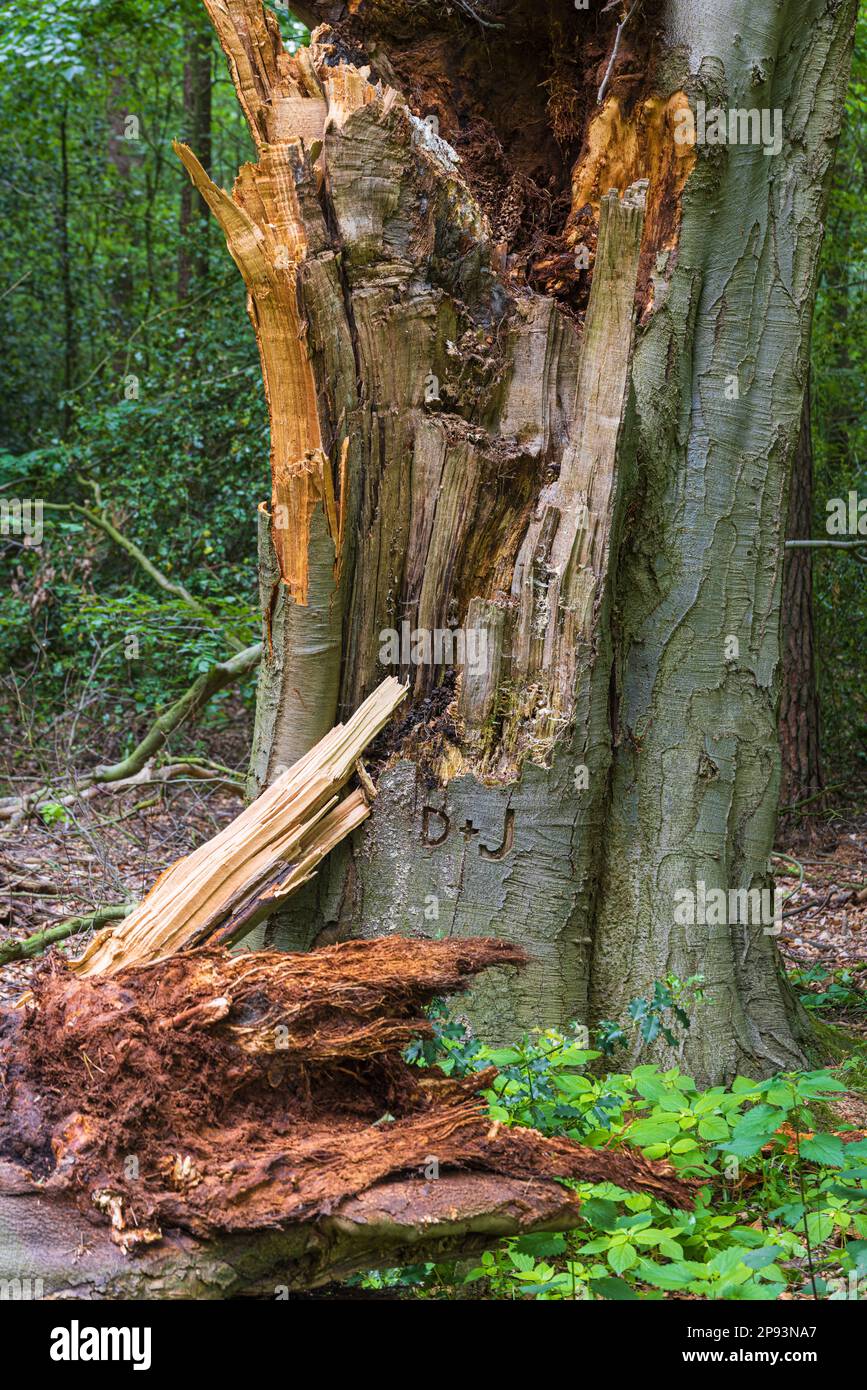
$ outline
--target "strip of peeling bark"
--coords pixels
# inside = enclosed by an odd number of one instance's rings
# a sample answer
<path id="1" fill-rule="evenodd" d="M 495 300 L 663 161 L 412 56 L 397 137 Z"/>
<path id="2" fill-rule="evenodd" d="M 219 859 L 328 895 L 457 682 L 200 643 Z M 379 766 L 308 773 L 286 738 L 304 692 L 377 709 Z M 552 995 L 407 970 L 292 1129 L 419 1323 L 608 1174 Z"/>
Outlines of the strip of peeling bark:
<path id="1" fill-rule="evenodd" d="M 241 168 L 231 197 L 212 182 L 191 150 L 176 142 L 176 152 L 219 223 L 248 289 L 248 308 L 258 344 L 270 421 L 272 490 L 269 532 L 261 541 L 268 564 L 268 587 L 263 596 L 264 633 L 263 692 L 279 689 L 279 755 L 266 760 L 257 789 L 306 752 L 333 724 L 337 707 L 344 592 L 340 582 L 344 534 L 346 435 L 338 419 L 329 419 L 314 377 L 300 292 L 304 263 L 326 242 L 313 156 L 323 133 L 326 108 L 319 82 L 304 53 L 292 61 L 281 49 L 275 15 L 259 6 L 245 8 L 234 0 L 206 5 L 227 57 L 258 153 L 258 161 Z"/>

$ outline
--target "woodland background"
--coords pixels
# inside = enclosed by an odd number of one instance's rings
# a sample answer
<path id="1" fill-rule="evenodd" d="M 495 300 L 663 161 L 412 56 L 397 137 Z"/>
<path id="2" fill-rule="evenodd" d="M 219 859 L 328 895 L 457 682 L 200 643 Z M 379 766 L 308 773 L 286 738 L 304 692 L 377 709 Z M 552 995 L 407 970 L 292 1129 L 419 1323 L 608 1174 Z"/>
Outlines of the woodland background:
<path id="1" fill-rule="evenodd" d="M 253 152 L 225 66 L 199 0 L 36 0 L 26 7 L 2 6 L 0 112 L 0 329 L 4 346 L 0 406 L 0 497 L 42 498 L 54 506 L 101 503 L 113 524 L 166 575 L 185 584 L 220 622 L 209 622 L 155 585 L 132 558 L 78 512 L 46 510 L 42 545 L 4 536 L 0 564 L 0 795 L 57 782 L 127 755 L 157 715 L 227 652 L 222 629 L 257 642 L 256 506 L 269 492 L 267 418 L 257 355 L 238 274 L 213 223 L 171 150 L 172 138 L 187 140 L 222 187 Z M 862 1183 L 867 1107 L 855 1098 L 830 1113 L 826 1097 L 863 1081 L 864 1058 L 852 1062 L 845 1086 L 822 1071 L 780 1085 L 699 1096 L 685 1082 L 647 1069 L 574 1084 L 575 1047 L 568 1039 L 547 1037 L 495 1056 L 505 1077 L 497 1115 L 603 1142 L 624 1111 L 646 1111 L 629 1137 L 653 1157 L 674 1154 L 723 1169 L 728 1154 L 746 1167 L 724 1201 L 706 1202 L 685 1232 L 637 1197 L 617 1206 L 613 1193 L 593 1193 L 585 1231 L 484 1257 L 493 1296 L 570 1297 L 579 1279 L 607 1297 L 655 1296 L 686 1287 L 714 1297 L 778 1297 L 785 1288 L 833 1293 L 833 1280 L 867 1268 L 867 1195 L 847 1198 L 844 1181 Z M 797 853 L 802 879 L 783 953 L 809 1008 L 864 1034 L 863 950 L 852 934 L 861 921 L 867 734 L 865 570 L 857 557 L 817 551 L 813 567 L 823 773 L 833 793 L 785 821 L 780 854 Z M 8 879 L 3 928 L 22 934 L 69 911 L 116 902 L 237 811 L 252 723 L 255 672 L 213 698 L 200 719 L 171 736 L 171 756 L 219 758 L 225 784 L 142 793 L 87 817 L 75 806 L 48 808 L 21 839 L 32 880 Z M 813 537 L 824 538 L 827 500 L 867 491 L 867 16 L 861 14 L 824 245 L 812 342 Z M 618 1027 L 677 1027 L 673 996 L 686 1012 L 700 1003 L 700 982 L 660 983 L 661 995 L 637 1004 L 631 1019 L 605 1023 L 595 1046 L 616 1055 Z M 433 1052 L 455 1070 L 481 1065 L 486 1059 L 443 1014 Z M 461 1282 L 455 1271 L 423 1269 L 367 1279 L 431 1291 Z M 303 43 L 307 31 L 285 11 L 279 11 L 285 38 Z M 676 1148 L 694 1126 L 699 1145 Z"/>

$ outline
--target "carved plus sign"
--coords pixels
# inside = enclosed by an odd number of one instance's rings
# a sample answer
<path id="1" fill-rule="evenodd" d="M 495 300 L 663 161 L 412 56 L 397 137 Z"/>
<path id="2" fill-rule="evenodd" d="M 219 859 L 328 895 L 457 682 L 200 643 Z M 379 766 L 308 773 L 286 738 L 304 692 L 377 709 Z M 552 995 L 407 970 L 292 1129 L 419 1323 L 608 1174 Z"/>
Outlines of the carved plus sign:
<path id="1" fill-rule="evenodd" d="M 472 836 L 479 834 L 479 830 L 473 826 L 472 822 L 468 819 L 464 826 L 460 827 L 460 830 L 467 840 Z"/>

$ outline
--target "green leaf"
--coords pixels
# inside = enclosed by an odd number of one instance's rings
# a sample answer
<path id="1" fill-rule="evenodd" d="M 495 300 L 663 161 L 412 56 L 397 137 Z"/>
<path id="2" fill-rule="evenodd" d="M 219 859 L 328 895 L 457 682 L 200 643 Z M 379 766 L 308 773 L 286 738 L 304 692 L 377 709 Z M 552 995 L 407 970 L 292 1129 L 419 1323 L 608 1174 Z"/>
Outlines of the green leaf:
<path id="1" fill-rule="evenodd" d="M 567 1247 L 565 1236 L 561 1234 L 541 1232 L 520 1237 L 515 1243 L 515 1247 L 519 1252 L 533 1256 L 537 1259 L 563 1254 Z"/>
<path id="2" fill-rule="evenodd" d="M 695 1280 L 698 1269 L 703 1271 L 703 1267 L 687 1260 L 667 1265 L 661 1265 L 643 1258 L 639 1263 L 637 1274 L 642 1281 L 666 1290 L 679 1290 L 687 1287 Z"/>
<path id="3" fill-rule="evenodd" d="M 672 1146 L 672 1152 L 676 1154 L 682 1154 L 698 1148 L 696 1141 L 692 1138 L 688 1137 L 684 1137 L 675 1142 Z"/>
<path id="4" fill-rule="evenodd" d="M 747 1256 L 751 1252 L 746 1252 L 740 1248 L 733 1246 L 716 1254 L 709 1263 L 708 1269 L 725 1277 L 730 1277 L 738 1271 L 739 1266 L 746 1263 Z"/>
<path id="5" fill-rule="evenodd" d="M 498 1067 L 504 1067 L 514 1065 L 522 1060 L 521 1053 L 513 1048 L 501 1049 L 486 1051 L 486 1055 L 492 1064 Z"/>
<path id="6" fill-rule="evenodd" d="M 705 1115 L 698 1123 L 698 1133 L 702 1138 L 713 1141 L 726 1140 L 730 1137 L 730 1126 L 720 1115 Z"/>
<path id="7" fill-rule="evenodd" d="M 760 1104 L 755 1106 L 737 1120 L 730 1140 L 719 1145 L 720 1149 L 740 1157 L 749 1157 L 754 1155 L 767 1143 L 774 1139 L 776 1131 L 785 1118 L 785 1112 L 776 1107 Z"/>
<path id="8" fill-rule="evenodd" d="M 606 1300 L 619 1301 L 637 1301 L 639 1296 L 633 1288 L 622 1279 L 606 1276 L 589 1279 L 589 1286 L 592 1292 Z"/>
<path id="9" fill-rule="evenodd" d="M 674 1139 L 680 1132 L 680 1128 L 676 1120 L 669 1120 L 649 1118 L 644 1120 L 640 1120 L 630 1126 L 626 1133 L 629 1142 L 638 1146 L 642 1147 L 652 1144 L 667 1143 Z"/>
<path id="10" fill-rule="evenodd" d="M 764 1246 L 757 1249 L 740 1252 L 740 1259 L 746 1266 L 754 1270 L 760 1270 L 773 1263 L 783 1252 L 779 1246 Z"/>
<path id="11" fill-rule="evenodd" d="M 581 1207 L 581 1216 L 594 1230 L 613 1230 L 619 1217 L 619 1211 L 617 1205 L 612 1201 L 594 1197 L 583 1203 Z"/>
<path id="12" fill-rule="evenodd" d="M 608 1252 L 608 1261 L 612 1269 L 619 1274 L 635 1266 L 638 1262 L 638 1255 L 633 1245 L 628 1242 L 614 1247 Z"/>
<path id="13" fill-rule="evenodd" d="M 806 1219 L 807 1233 L 811 1244 L 815 1246 L 827 1240 L 833 1232 L 835 1225 L 834 1218 L 827 1213 L 808 1212 Z"/>
<path id="14" fill-rule="evenodd" d="M 867 1275 L 867 1241 L 861 1240 L 848 1242 L 845 1248 L 845 1254 L 852 1262 L 854 1268 L 859 1275 Z"/>
<path id="15" fill-rule="evenodd" d="M 830 1167 L 843 1167 L 845 1158 L 843 1141 L 837 1136 L 827 1133 L 817 1133 L 812 1138 L 802 1139 L 799 1144 L 799 1151 L 802 1158 Z"/>
<path id="16" fill-rule="evenodd" d="M 670 1259 L 676 1261 L 681 1261 L 683 1258 L 683 1248 L 678 1242 L 670 1239 L 660 1241 L 659 1248 L 660 1253 Z"/>

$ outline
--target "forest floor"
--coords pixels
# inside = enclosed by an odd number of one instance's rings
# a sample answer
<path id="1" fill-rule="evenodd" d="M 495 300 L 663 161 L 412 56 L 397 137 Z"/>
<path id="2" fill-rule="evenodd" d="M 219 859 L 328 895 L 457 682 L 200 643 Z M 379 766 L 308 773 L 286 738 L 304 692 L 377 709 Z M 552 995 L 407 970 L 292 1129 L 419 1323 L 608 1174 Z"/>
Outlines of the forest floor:
<path id="1" fill-rule="evenodd" d="M 67 816 L 47 824 L 36 816 L 16 829 L 0 831 L 0 940 L 20 939 L 68 917 L 139 898 L 170 864 L 222 829 L 243 807 L 242 795 L 222 788 L 210 790 L 207 783 L 193 782 L 165 787 L 137 787 L 121 794 L 107 789 L 95 799 L 70 808 Z M 798 991 L 820 1018 L 850 1029 L 867 1039 L 867 811 L 849 803 L 803 818 L 799 826 L 783 825 L 778 836 L 777 881 L 787 895 L 779 944 Z M 38 963 L 39 957 L 0 968 L 0 1005 L 19 996 Z M 63 949 L 78 952 L 86 937 L 71 937 Z"/>
<path id="2" fill-rule="evenodd" d="M 19 940 L 64 919 L 102 907 L 139 899 L 170 864 L 218 832 L 244 808 L 243 794 L 196 780 L 163 786 L 137 786 L 121 792 L 107 790 L 46 819 L 34 816 L 14 828 L 0 826 L 0 941 Z M 778 884 L 787 894 L 779 946 L 796 992 L 813 1016 L 863 1044 L 867 1042 L 867 804 L 849 798 L 780 825 L 774 863 Z M 862 1088 L 863 1067 L 848 1073 L 847 1090 L 829 1101 L 829 1129 L 854 1127 L 853 1139 L 867 1132 L 867 1091 Z M 377 1287 L 379 1273 L 354 1282 L 351 1286 L 331 1285 L 308 1296 L 317 1299 L 395 1299 L 415 1296 L 410 1288 Z M 0 1008 L 15 1002 L 29 988 L 42 956 L 0 966 Z M 83 932 L 53 949 L 65 954 L 78 954 L 88 937 Z M 453 1289 L 418 1296 L 469 1297 L 459 1280 Z M 243 741 L 239 741 L 234 767 L 243 772 Z M 782 1296 L 810 1297 L 805 1291 Z"/>
<path id="3" fill-rule="evenodd" d="M 862 804 L 854 811 L 839 805 L 804 819 L 798 829 L 782 823 L 778 835 L 778 852 L 774 861 L 778 884 L 787 894 L 783 909 L 784 925 L 778 941 L 787 969 L 798 992 L 810 1012 L 853 1033 L 861 1041 L 867 1041 L 867 813 Z M 867 1106 L 862 1106 L 861 1123 L 867 1118 Z"/>

